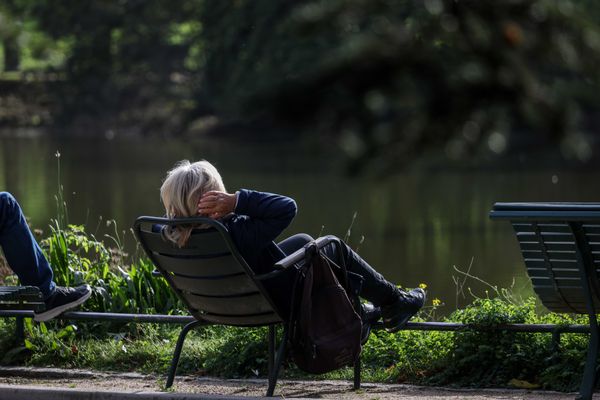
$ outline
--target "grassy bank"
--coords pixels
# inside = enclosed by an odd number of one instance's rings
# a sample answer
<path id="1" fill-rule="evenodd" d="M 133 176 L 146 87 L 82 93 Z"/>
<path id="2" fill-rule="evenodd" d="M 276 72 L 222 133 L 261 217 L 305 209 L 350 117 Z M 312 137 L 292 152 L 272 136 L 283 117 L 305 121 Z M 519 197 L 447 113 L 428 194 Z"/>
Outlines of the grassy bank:
<path id="1" fill-rule="evenodd" d="M 438 385 L 474 386 L 505 386 L 538 387 L 557 390 L 575 390 L 579 384 L 588 340 L 586 335 L 563 334 L 559 351 L 552 349 L 551 335 L 492 331 L 436 332 L 403 331 L 395 334 L 380 331 L 373 333 L 363 350 L 364 381 L 405 382 Z M 27 322 L 25 345 L 14 341 L 14 321 L 3 318 L 0 322 L 0 354 L 4 354 L 0 362 L 5 365 L 9 364 L 166 373 L 179 330 L 177 326 L 82 322 L 73 325 L 65 321 L 53 321 L 43 324 Z M 49 236 L 41 242 L 53 266 L 57 283 L 63 285 L 75 285 L 86 281 L 94 287 L 93 297 L 83 306 L 84 310 L 143 313 L 186 313 L 164 280 L 152 277 L 153 265 L 143 257 L 126 255 L 120 245 L 122 239 L 118 230 L 104 241 L 88 234 L 82 226 L 67 225 L 64 211 L 62 217 L 53 222 Z M 192 333 L 186 344 L 180 364 L 180 373 L 230 377 L 265 377 L 267 370 L 266 347 L 266 328 L 248 329 L 217 327 L 204 327 Z M 503 323 L 556 323 L 560 324 L 587 323 L 586 317 L 538 313 L 534 299 L 518 301 L 499 290 L 494 296 L 474 300 L 470 306 L 453 312 L 445 321 L 492 326 Z M 433 320 L 440 300 L 435 299 L 418 317 L 422 320 Z M 294 366 L 292 360 L 287 360 L 284 375 L 288 377 L 304 376 Z M 348 369 L 323 376 L 327 378 L 349 378 L 352 372 Z M 14 278 L 9 276 L 4 281 L 14 284 Z"/>

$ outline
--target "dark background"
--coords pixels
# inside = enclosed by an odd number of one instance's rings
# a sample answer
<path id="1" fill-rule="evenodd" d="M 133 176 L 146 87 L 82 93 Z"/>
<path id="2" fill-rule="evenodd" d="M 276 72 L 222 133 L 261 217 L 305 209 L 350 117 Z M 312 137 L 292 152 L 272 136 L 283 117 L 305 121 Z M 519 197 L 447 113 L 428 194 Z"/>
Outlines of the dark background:
<path id="1" fill-rule="evenodd" d="M 564 160 L 575 167 L 597 160 L 598 88 L 600 33 L 598 26 L 600 7 L 596 1 L 486 0 L 336 0 L 312 1 L 92 0 L 88 1 L 4 0 L 0 5 L 0 97 L 0 127 L 45 128 L 57 135 L 172 137 L 193 138 L 206 135 L 241 136 L 246 140 L 307 140 L 319 146 L 334 146 L 346 155 L 346 169 L 352 173 L 370 171 L 387 174 L 424 157 L 427 166 L 465 165 L 477 168 L 502 158 L 510 164 L 551 163 Z"/>

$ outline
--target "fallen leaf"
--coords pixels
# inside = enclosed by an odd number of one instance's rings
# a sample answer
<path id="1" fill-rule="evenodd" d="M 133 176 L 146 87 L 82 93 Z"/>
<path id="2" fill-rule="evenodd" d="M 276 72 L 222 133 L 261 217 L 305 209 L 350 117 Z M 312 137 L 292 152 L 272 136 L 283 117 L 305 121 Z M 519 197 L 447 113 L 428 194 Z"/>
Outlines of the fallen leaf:
<path id="1" fill-rule="evenodd" d="M 536 389 L 540 388 L 540 385 L 535 383 L 531 383 L 525 380 L 514 379 L 511 379 L 508 384 L 514 387 L 524 389 Z"/>

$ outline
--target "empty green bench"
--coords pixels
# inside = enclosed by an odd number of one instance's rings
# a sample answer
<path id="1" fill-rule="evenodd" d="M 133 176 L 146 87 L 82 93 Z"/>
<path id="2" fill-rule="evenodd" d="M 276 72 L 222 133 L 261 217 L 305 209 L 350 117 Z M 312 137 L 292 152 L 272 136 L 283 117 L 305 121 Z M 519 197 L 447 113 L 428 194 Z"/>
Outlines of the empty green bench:
<path id="1" fill-rule="evenodd" d="M 489 218 L 510 221 L 514 229 L 524 261 L 527 272 L 530 278 L 535 292 L 545 307 L 554 312 L 585 314 L 589 316 L 590 338 L 585 368 L 580 389 L 581 399 L 591 399 L 597 378 L 596 374 L 599 345 L 599 329 L 596 314 L 600 309 L 600 203 L 495 203 Z"/>

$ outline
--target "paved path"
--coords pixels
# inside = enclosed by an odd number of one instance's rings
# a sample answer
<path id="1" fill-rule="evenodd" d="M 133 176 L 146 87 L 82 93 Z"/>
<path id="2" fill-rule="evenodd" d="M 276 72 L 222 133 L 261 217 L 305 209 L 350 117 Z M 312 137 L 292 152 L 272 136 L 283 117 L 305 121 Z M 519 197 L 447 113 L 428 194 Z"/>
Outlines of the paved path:
<path id="1" fill-rule="evenodd" d="M 243 399 L 261 398 L 266 390 L 266 380 L 231 380 L 191 377 L 178 377 L 173 391 L 161 391 L 165 378 L 134 373 L 102 373 L 94 371 L 12 367 L 0 367 L 0 400 L 8 399 L 13 400 L 29 399 L 76 400 L 84 399 L 103 400 L 129 399 L 144 400 L 156 400 Z M 493 399 L 563 400 L 576 398 L 574 393 L 561 393 L 545 391 L 533 391 L 502 389 L 458 389 L 423 387 L 411 385 L 374 384 L 365 383 L 360 391 L 355 392 L 351 390 L 351 383 L 343 381 L 308 381 L 280 380 L 274 395 L 286 398 L 321 398 L 361 400 L 409 399 L 426 399 L 443 400 L 466 399 L 470 400 Z M 600 393 L 593 397 L 600 399 Z"/>

